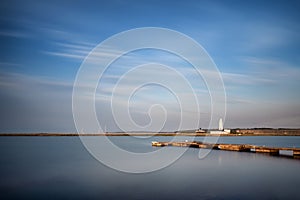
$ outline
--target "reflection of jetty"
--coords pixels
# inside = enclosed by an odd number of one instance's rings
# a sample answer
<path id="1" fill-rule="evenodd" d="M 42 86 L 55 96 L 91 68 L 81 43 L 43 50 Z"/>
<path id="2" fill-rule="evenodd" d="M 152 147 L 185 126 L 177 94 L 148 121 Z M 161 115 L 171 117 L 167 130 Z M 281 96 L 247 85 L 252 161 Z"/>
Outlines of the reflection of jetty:
<path id="1" fill-rule="evenodd" d="M 196 141 L 190 142 L 160 142 L 154 141 L 153 143 L 152 141 L 152 146 L 162 147 L 164 146 L 168 146 L 189 147 L 198 148 L 211 149 L 220 150 L 235 151 L 246 152 L 263 153 L 267 153 L 271 155 L 278 156 L 289 156 L 281 153 L 284 151 L 286 153 L 291 153 L 290 157 L 300 159 L 300 148 L 294 148 L 282 147 L 284 148 L 278 147 L 269 147 L 252 145 L 242 144 L 216 144 L 197 142 Z"/>

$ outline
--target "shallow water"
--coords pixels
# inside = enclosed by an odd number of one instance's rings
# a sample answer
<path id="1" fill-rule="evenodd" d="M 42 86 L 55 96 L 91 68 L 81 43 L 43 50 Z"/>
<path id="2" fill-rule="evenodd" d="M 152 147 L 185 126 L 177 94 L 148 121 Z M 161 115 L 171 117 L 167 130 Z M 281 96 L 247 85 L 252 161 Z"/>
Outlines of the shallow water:
<path id="1" fill-rule="evenodd" d="M 189 198 L 204 199 L 299 199 L 300 175 L 299 171 L 300 161 L 291 159 L 268 156 L 260 154 L 242 152 L 212 151 L 203 159 L 198 159 L 199 149 L 188 149 L 181 158 L 168 167 L 154 172 L 141 174 L 130 174 L 114 170 L 102 164 L 92 157 L 85 148 L 78 137 L 0 137 L 0 199 L 7 199 L 108 199 L 185 199 Z M 259 145 L 274 146 L 300 147 L 300 137 L 223 137 L 219 138 L 219 143 L 246 143 Z M 173 137 L 154 137 L 145 139 L 128 137 L 111 137 L 112 142 L 125 149 L 134 152 L 147 152 L 158 150 L 151 146 L 151 140 L 168 141 Z M 204 140 L 201 136 L 195 140 Z M 165 147 L 176 149 L 172 147 Z"/>

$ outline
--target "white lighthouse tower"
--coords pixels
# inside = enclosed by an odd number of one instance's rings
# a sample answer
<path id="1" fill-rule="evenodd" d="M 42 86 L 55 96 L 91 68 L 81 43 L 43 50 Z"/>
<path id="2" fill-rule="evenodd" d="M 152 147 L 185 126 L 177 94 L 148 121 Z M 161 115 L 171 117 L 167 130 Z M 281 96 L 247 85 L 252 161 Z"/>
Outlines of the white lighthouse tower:
<path id="1" fill-rule="evenodd" d="M 220 118 L 219 121 L 219 131 L 223 131 L 224 130 L 222 118 Z"/>
<path id="2" fill-rule="evenodd" d="M 211 130 L 210 133 L 213 134 L 228 134 L 232 131 L 229 129 L 224 129 L 223 121 L 221 117 L 219 120 L 219 125 L 218 130 Z"/>

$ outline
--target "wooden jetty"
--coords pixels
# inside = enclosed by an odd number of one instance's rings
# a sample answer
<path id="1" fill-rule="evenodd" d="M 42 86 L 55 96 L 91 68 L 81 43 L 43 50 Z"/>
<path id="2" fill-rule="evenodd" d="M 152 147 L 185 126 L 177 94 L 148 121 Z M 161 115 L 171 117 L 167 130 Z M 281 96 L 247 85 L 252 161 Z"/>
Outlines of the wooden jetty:
<path id="1" fill-rule="evenodd" d="M 199 142 L 195 141 L 189 142 L 190 141 L 180 142 L 161 142 L 153 141 L 151 146 L 162 147 L 166 146 L 187 147 L 198 148 L 211 149 L 220 150 L 231 151 L 248 152 L 259 153 L 263 153 L 275 156 L 289 156 L 280 152 L 282 151 L 288 151 L 292 154 L 289 157 L 300 159 L 300 148 L 277 147 L 269 147 L 252 145 L 244 144 L 215 144 Z"/>

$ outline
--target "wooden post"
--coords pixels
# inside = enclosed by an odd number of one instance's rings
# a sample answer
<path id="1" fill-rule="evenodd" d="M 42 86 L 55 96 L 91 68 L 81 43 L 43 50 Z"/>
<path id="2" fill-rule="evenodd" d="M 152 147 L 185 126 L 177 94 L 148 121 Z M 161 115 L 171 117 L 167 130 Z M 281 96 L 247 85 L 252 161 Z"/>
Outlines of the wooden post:
<path id="1" fill-rule="evenodd" d="M 300 159 L 300 150 L 293 150 L 293 157 L 299 159 Z"/>

